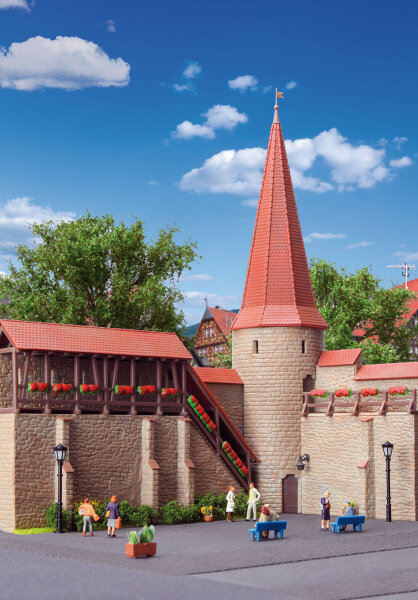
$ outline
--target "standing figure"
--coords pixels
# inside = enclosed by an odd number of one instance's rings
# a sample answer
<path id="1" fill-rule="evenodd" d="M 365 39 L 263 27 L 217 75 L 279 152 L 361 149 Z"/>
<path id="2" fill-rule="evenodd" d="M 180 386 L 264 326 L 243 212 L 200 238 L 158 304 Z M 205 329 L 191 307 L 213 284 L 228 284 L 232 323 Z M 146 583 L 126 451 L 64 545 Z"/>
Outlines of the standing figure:
<path id="1" fill-rule="evenodd" d="M 234 512 L 235 500 L 234 502 L 235 496 L 234 491 L 235 491 L 233 486 L 229 486 L 227 496 L 226 494 L 227 504 L 226 511 L 227 515 L 227 519 L 226 517 L 227 522 L 234 522 Z"/>
<path id="2" fill-rule="evenodd" d="M 257 517 L 257 503 L 260 498 L 260 494 L 255 487 L 253 482 L 251 482 L 250 485 L 248 501 L 247 515 L 245 520 L 248 521 L 250 520 L 251 510 L 253 513 L 253 520 L 256 521 Z"/>
<path id="3" fill-rule="evenodd" d="M 326 491 L 324 495 L 324 496 L 321 497 L 322 517 L 321 526 L 321 530 L 329 530 L 330 514 L 330 508 L 331 506 L 329 501 L 330 493 L 329 491 Z"/>
<path id="4" fill-rule="evenodd" d="M 107 524 L 108 532 L 108 537 L 116 537 L 115 531 L 116 525 L 116 521 L 119 516 L 119 506 L 116 495 L 112 495 L 110 501 L 106 507 L 106 513 L 105 513 L 108 518 Z"/>
<path id="5" fill-rule="evenodd" d="M 82 534 L 84 538 L 86 535 L 87 525 L 89 526 L 90 536 L 93 536 L 93 517 L 97 517 L 94 508 L 90 502 L 89 498 L 85 498 L 83 503 L 80 506 L 78 510 L 79 514 L 83 516 L 83 532 Z"/>

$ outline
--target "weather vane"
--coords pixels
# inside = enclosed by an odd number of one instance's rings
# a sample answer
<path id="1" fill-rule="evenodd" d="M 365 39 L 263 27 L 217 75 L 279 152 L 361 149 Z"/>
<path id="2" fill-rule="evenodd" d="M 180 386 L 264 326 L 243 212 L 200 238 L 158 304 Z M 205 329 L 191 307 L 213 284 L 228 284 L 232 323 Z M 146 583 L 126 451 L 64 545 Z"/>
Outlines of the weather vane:
<path id="1" fill-rule="evenodd" d="M 275 97 L 276 95 L 276 102 L 275 102 L 277 106 L 277 100 L 278 98 L 283 99 L 283 92 L 279 92 L 276 87 Z"/>

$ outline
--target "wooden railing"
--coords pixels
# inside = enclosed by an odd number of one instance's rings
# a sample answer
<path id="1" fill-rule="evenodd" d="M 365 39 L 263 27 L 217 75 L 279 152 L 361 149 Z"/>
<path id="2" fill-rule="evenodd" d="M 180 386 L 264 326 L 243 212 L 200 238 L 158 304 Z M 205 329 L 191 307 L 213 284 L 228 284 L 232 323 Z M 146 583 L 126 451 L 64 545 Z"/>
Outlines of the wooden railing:
<path id="1" fill-rule="evenodd" d="M 405 407 L 405 411 L 409 414 L 417 414 L 418 410 L 417 401 L 417 389 L 415 388 L 408 391 L 407 395 L 401 399 L 397 396 L 390 395 L 388 389 L 380 390 L 378 396 L 363 397 L 360 390 L 353 392 L 352 396 L 343 398 L 336 396 L 335 392 L 330 392 L 328 397 L 325 399 L 312 398 L 311 392 L 303 392 L 303 401 L 302 416 L 307 417 L 310 413 L 315 412 L 319 409 L 326 409 L 318 411 L 330 417 L 336 412 L 346 412 L 354 416 L 358 416 L 362 411 L 366 412 L 370 410 L 382 416 L 395 409 Z M 346 410 L 336 411 L 336 409 L 344 409 Z"/>

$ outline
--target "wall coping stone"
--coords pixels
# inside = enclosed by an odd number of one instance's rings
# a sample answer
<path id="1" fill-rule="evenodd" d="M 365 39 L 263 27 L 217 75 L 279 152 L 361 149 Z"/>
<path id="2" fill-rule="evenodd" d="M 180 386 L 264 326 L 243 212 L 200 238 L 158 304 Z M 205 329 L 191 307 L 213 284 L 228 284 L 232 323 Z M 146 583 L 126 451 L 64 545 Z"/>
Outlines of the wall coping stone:
<path id="1" fill-rule="evenodd" d="M 357 466 L 357 468 L 363 469 L 366 468 L 369 462 L 369 458 L 368 458 L 361 461 L 360 462 Z"/>
<path id="2" fill-rule="evenodd" d="M 68 474 L 69 473 L 73 473 L 75 472 L 73 467 L 72 467 L 71 463 L 67 461 L 63 465 L 63 471 Z"/>
<path id="3" fill-rule="evenodd" d="M 186 468 L 190 469 L 194 469 L 195 467 L 195 466 L 194 462 L 190 459 L 186 459 L 185 458 L 184 463 L 186 467 Z"/>
<path id="4" fill-rule="evenodd" d="M 360 421 L 365 422 L 369 422 L 374 420 L 374 416 L 360 416 Z"/>
<path id="5" fill-rule="evenodd" d="M 154 459 L 149 459 L 148 462 L 149 467 L 153 470 L 158 470 L 160 468 L 158 462 Z"/>

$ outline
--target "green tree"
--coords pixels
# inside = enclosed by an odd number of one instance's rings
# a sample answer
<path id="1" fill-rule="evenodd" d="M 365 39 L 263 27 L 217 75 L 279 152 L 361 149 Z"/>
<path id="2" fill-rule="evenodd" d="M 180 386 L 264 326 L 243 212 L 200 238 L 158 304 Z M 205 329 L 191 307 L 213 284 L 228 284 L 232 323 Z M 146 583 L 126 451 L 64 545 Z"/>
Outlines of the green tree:
<path id="1" fill-rule="evenodd" d="M 408 302 L 416 296 L 410 291 L 399 288 L 384 289 L 381 285 L 381 280 L 373 275 L 368 266 L 348 274 L 344 268 L 338 270 L 336 265 L 325 260 L 313 258 L 310 265 L 310 274 L 317 306 L 329 327 L 325 335 L 325 348 L 329 350 L 362 347 L 365 361 L 369 363 L 397 362 L 415 360 L 410 351 L 411 340 L 418 335 L 418 327 L 404 321 L 403 317 L 408 310 Z M 360 345 L 353 338 L 352 332 L 356 329 L 362 329 L 366 332 Z"/>
<path id="2" fill-rule="evenodd" d="M 36 240 L 33 246 L 19 245 L 16 249 L 18 262 L 9 264 L 9 275 L 0 279 L 0 298 L 8 298 L 8 304 L 4 307 L 5 317 L 27 320 L 125 328 L 133 328 L 179 332 L 184 323 L 184 314 L 174 306 L 184 298 L 175 285 L 183 271 L 190 268 L 196 256 L 197 245 L 193 241 L 178 245 L 175 241 L 176 227 L 161 229 L 155 241 L 146 241 L 143 222 L 136 220 L 130 227 L 121 222 L 117 225 L 112 215 L 92 216 L 88 213 L 73 221 L 67 222 L 34 224 L 30 228 Z"/>
<path id="3" fill-rule="evenodd" d="M 223 354 L 219 353 L 215 355 L 214 360 L 214 367 L 225 368 L 232 369 L 232 334 L 227 337 L 228 348 L 226 349 L 226 353 Z"/>

